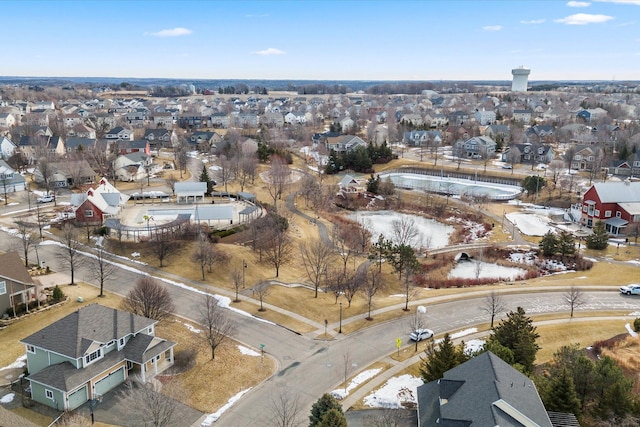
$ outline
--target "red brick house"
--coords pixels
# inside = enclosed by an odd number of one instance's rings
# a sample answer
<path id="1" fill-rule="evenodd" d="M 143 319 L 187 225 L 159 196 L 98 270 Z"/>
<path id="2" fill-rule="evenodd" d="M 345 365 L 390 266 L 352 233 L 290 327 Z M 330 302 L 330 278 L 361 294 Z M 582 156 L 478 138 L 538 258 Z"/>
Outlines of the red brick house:
<path id="1" fill-rule="evenodd" d="M 615 235 L 625 235 L 625 229 L 630 230 L 640 223 L 640 182 L 631 182 L 627 180 L 622 182 L 615 182 L 595 183 L 584 195 L 582 205 L 581 224 L 591 228 L 598 221 L 603 221 L 609 233 Z"/>

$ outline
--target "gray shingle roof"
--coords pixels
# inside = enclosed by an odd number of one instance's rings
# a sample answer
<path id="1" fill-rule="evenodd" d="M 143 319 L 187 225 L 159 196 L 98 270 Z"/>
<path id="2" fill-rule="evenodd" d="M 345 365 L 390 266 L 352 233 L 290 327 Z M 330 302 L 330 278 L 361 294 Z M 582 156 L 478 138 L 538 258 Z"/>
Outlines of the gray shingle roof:
<path id="1" fill-rule="evenodd" d="M 61 354 L 73 358 L 78 358 L 82 356 L 92 342 L 107 343 L 130 334 L 135 334 L 142 331 L 156 323 L 156 321 L 127 312 L 106 307 L 96 304 L 92 304 L 79 309 L 56 322 L 25 338 L 21 342 Z"/>
<path id="2" fill-rule="evenodd" d="M 443 379 L 418 387 L 419 426 L 435 426 L 435 420 L 439 418 L 441 426 L 465 426 L 469 425 L 488 426 L 504 425 L 515 426 L 523 425 L 516 418 L 523 416 L 542 427 L 552 427 L 546 411 L 532 381 L 492 353 L 486 352 L 446 372 Z M 442 395 L 449 395 L 445 404 L 434 404 Z M 434 387 L 439 391 L 434 393 Z"/>

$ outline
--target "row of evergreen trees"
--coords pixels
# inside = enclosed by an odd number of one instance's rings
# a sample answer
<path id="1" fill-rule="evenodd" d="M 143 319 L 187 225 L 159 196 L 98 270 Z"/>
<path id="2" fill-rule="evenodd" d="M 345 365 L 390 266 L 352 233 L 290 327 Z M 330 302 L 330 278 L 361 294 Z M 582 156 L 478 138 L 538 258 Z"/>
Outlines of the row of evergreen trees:
<path id="1" fill-rule="evenodd" d="M 366 147 L 360 146 L 355 149 L 348 152 L 338 152 L 331 150 L 327 164 L 325 168 L 325 173 L 330 174 L 338 173 L 345 170 L 350 169 L 356 172 L 369 173 L 373 171 L 373 164 L 377 164 L 386 163 L 392 160 L 393 156 L 392 150 L 385 143 L 379 144 L 375 144 L 369 143 Z"/>

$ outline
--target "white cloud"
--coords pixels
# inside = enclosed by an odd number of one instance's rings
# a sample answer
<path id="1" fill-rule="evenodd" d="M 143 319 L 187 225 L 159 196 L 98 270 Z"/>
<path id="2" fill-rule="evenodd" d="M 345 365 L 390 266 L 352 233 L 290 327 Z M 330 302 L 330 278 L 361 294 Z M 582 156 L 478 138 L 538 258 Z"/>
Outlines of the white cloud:
<path id="1" fill-rule="evenodd" d="M 144 34 L 157 37 L 175 37 L 188 35 L 192 34 L 192 30 L 185 28 L 179 27 L 171 29 L 164 29 L 157 32 L 149 33 Z"/>
<path id="2" fill-rule="evenodd" d="M 495 25 L 493 26 L 485 26 L 481 28 L 485 31 L 499 31 L 503 29 L 503 27 L 499 25 Z"/>
<path id="3" fill-rule="evenodd" d="M 252 52 L 253 54 L 265 56 L 276 55 L 282 55 L 287 53 L 283 51 L 275 48 L 268 48 L 268 49 L 257 51 Z"/>
<path id="4" fill-rule="evenodd" d="M 536 20 L 524 20 L 520 21 L 521 24 L 530 25 L 541 24 L 545 22 L 545 19 L 540 19 Z"/>
<path id="5" fill-rule="evenodd" d="M 555 22 L 570 25 L 584 25 L 598 23 L 603 23 L 613 19 L 615 19 L 611 16 L 599 14 L 586 14 L 580 13 L 578 14 L 571 15 L 561 19 L 556 19 Z"/>
<path id="6" fill-rule="evenodd" d="M 578 1 L 569 1 L 567 4 L 568 7 L 580 8 L 585 7 L 589 7 L 591 3 L 590 2 Z"/>
<path id="7" fill-rule="evenodd" d="M 626 4 L 633 5 L 639 5 L 640 7 L 640 0 L 595 0 L 593 1 L 607 3 Z"/>

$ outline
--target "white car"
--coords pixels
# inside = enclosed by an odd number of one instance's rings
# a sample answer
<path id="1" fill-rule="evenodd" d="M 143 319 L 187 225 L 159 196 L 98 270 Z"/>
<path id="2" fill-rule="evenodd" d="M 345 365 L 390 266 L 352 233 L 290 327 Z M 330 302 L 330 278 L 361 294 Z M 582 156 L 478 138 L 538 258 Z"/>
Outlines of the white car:
<path id="1" fill-rule="evenodd" d="M 640 284 L 631 284 L 629 285 L 620 287 L 620 293 L 627 295 L 640 295 Z"/>
<path id="2" fill-rule="evenodd" d="M 53 202 L 54 200 L 54 196 L 52 195 L 44 195 L 36 199 L 37 203 L 44 203 Z"/>
<path id="3" fill-rule="evenodd" d="M 418 341 L 418 342 L 423 340 L 428 339 L 434 336 L 434 332 L 432 330 L 426 329 L 418 329 L 416 330 L 410 334 L 410 339 L 414 341 Z"/>

